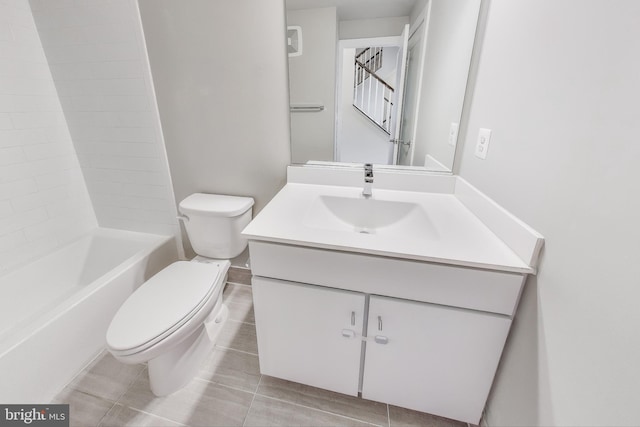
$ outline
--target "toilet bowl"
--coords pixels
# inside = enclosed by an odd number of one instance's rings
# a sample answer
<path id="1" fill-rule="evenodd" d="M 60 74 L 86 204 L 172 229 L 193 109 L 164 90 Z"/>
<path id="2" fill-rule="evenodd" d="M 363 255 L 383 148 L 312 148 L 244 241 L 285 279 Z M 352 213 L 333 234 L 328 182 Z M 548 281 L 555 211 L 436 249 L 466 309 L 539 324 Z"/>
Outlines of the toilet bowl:
<path id="1" fill-rule="evenodd" d="M 199 369 L 201 363 L 214 347 L 217 338 L 228 316 L 228 311 L 222 300 L 222 294 L 231 262 L 225 259 L 210 258 L 205 255 L 214 255 L 231 258 L 241 253 L 246 246 L 246 240 L 241 240 L 240 231 L 250 222 L 253 199 L 249 198 L 206 194 L 193 194 L 180 203 L 180 209 L 187 233 L 198 256 L 191 261 L 178 261 L 168 266 L 148 280 L 129 297 L 116 313 L 108 329 L 106 339 L 108 349 L 115 358 L 123 363 L 134 364 L 147 362 L 151 389 L 155 395 L 162 396 L 172 393 L 187 384 Z"/>

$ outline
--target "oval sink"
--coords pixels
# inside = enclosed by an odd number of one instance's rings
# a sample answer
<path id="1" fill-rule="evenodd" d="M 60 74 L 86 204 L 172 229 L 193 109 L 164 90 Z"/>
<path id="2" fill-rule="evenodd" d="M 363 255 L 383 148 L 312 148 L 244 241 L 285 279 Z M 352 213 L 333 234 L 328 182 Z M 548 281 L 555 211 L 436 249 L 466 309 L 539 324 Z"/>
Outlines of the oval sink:
<path id="1" fill-rule="evenodd" d="M 309 207 L 303 220 L 303 225 L 328 230 L 356 232 L 366 234 L 383 234 L 408 236 L 413 235 L 436 237 L 437 233 L 424 209 L 419 204 L 406 202 L 361 198 L 320 195 Z"/>

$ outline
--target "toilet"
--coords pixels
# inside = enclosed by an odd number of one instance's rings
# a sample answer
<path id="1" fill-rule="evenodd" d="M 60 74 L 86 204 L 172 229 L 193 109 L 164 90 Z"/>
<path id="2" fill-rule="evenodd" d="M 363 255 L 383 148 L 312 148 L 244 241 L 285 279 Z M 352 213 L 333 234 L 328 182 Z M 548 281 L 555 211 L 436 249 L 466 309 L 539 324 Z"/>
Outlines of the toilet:
<path id="1" fill-rule="evenodd" d="M 229 259 L 238 256 L 247 247 L 247 240 L 241 236 L 241 230 L 251 221 L 253 198 L 197 193 L 189 196 L 179 204 L 179 209 L 188 237 L 197 256 L 190 261 L 178 261 L 168 266 L 145 282 L 127 299 L 116 313 L 107 331 L 106 339 L 109 352 L 118 360 L 127 364 L 147 363 L 151 390 L 156 396 L 164 396 L 174 392 L 186 385 L 195 375 L 204 359 L 211 351 L 228 316 L 228 310 L 221 298 L 230 265 Z"/>

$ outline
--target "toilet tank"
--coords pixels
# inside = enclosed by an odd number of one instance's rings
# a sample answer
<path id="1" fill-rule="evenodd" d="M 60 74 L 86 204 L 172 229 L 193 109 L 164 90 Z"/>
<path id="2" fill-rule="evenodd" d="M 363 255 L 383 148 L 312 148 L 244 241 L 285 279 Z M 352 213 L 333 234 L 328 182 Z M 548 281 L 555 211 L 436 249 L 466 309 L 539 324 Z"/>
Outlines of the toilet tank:
<path id="1" fill-rule="evenodd" d="M 210 258 L 229 259 L 239 255 L 247 247 L 247 239 L 241 236 L 241 232 L 251 219 L 254 200 L 249 197 L 242 197 L 199 193 L 195 193 L 182 200 L 179 205 L 179 210 L 183 217 L 185 228 L 194 251 L 199 255 Z"/>

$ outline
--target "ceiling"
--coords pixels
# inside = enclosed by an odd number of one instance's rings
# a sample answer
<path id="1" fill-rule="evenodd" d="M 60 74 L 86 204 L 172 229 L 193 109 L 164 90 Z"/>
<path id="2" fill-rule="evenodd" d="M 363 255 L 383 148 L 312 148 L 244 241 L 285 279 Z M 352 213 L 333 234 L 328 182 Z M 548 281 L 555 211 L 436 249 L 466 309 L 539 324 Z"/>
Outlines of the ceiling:
<path id="1" fill-rule="evenodd" d="M 337 6 L 337 10 L 338 20 L 371 19 L 375 18 L 409 16 L 413 7 L 418 0 L 285 0 L 287 10 L 292 10 L 317 8 Z"/>

